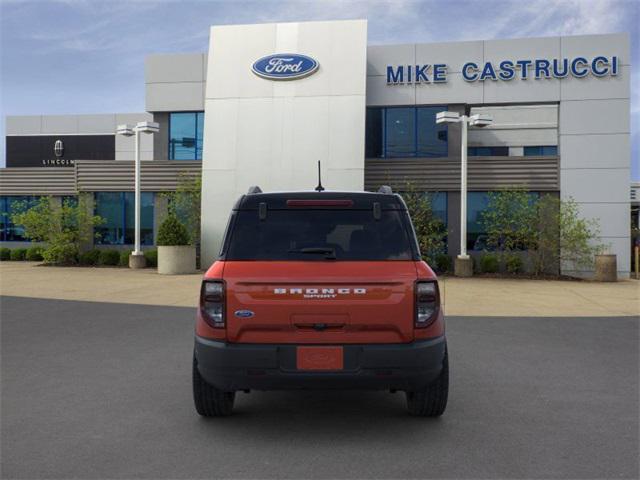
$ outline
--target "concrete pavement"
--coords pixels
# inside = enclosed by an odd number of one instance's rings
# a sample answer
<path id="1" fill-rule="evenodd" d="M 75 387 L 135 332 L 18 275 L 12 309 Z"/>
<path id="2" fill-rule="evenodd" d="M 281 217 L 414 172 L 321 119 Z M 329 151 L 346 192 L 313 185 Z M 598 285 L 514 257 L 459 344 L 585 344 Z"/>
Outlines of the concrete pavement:
<path id="1" fill-rule="evenodd" d="M 452 277 L 443 277 L 440 283 L 446 315 L 519 317 L 526 316 L 561 316 L 565 317 L 592 316 L 619 316 L 638 315 L 640 311 L 640 281 L 628 280 L 615 283 L 597 283 L 585 281 L 522 280 L 479 278 L 463 279 Z M 134 270 L 119 268 L 47 267 L 29 262 L 1 262 L 0 267 L 0 295 L 24 297 L 173 306 L 193 306 L 197 304 L 202 274 L 171 276 L 158 275 L 152 269 Z"/>

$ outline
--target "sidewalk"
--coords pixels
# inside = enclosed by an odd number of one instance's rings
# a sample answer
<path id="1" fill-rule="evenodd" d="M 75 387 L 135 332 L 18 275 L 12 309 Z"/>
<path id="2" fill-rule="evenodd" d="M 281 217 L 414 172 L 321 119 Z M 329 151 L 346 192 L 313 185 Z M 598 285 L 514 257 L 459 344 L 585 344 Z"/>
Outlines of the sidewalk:
<path id="1" fill-rule="evenodd" d="M 515 316 L 519 317 L 552 316 L 576 317 L 583 316 L 631 316 L 640 314 L 640 282 L 632 279 L 615 283 L 602 283 L 562 281 L 497 279 L 479 278 L 465 279 L 447 277 L 440 280 L 441 291 L 446 314 L 466 316 Z M 202 274 L 171 276 L 158 275 L 153 269 L 133 270 L 120 268 L 46 267 L 30 262 L 1 262 L 0 267 L 0 295 L 102 302 L 193 307 L 197 305 Z"/>

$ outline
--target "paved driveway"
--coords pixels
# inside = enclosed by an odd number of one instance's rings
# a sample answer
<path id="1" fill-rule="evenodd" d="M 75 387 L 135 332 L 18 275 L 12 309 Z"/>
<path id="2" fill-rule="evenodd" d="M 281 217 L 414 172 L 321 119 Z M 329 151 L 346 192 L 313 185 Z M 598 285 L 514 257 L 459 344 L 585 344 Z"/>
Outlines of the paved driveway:
<path id="1" fill-rule="evenodd" d="M 192 407 L 190 377 L 193 310 L 189 308 L 145 306 L 3 297 L 1 305 L 2 332 L 1 403 L 2 477 L 9 478 L 133 478 L 277 477 L 496 478 L 638 478 L 638 320 L 634 318 L 506 318 L 450 317 L 448 323 L 452 381 L 449 408 L 441 420 L 419 419 L 406 416 L 402 394 L 355 392 L 263 393 L 239 394 L 235 417 L 209 420 L 199 419 Z"/>

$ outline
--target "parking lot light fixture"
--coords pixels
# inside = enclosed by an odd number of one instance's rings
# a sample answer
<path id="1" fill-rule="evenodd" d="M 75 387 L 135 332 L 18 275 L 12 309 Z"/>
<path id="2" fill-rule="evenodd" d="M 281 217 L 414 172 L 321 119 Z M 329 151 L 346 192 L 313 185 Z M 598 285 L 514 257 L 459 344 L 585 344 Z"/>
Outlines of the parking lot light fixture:
<path id="1" fill-rule="evenodd" d="M 486 127 L 492 123 L 492 117 L 484 114 L 476 114 L 469 116 L 465 115 L 461 115 L 457 112 L 443 111 L 436 114 L 436 123 L 461 123 L 462 128 L 461 137 L 461 201 L 460 230 L 461 234 L 460 241 L 460 253 L 457 258 L 464 261 L 470 261 L 467 251 L 467 247 L 466 243 L 467 239 L 467 161 L 468 125 L 479 127 Z"/>
<path id="2" fill-rule="evenodd" d="M 140 133 L 151 134 L 159 132 L 159 123 L 144 121 L 136 123 L 135 127 L 125 124 L 117 126 L 116 133 L 127 137 L 134 136 L 135 140 L 134 155 L 135 153 L 134 172 L 135 200 L 134 205 L 135 229 L 134 251 L 130 254 L 129 264 L 130 268 L 143 268 L 145 264 L 144 256 L 141 250 L 140 219 L 140 193 L 141 189 L 140 182 L 140 143 L 139 139 Z"/>

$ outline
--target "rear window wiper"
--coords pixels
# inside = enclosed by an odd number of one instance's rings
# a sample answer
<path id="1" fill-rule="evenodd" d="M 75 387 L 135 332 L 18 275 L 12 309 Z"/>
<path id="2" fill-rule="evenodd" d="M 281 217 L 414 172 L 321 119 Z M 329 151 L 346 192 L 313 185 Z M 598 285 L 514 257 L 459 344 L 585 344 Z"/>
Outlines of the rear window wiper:
<path id="1" fill-rule="evenodd" d="M 326 247 L 306 247 L 308 248 L 295 249 L 289 250 L 288 253 L 316 254 L 324 254 L 326 259 L 336 259 L 335 249 Z"/>

